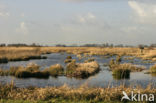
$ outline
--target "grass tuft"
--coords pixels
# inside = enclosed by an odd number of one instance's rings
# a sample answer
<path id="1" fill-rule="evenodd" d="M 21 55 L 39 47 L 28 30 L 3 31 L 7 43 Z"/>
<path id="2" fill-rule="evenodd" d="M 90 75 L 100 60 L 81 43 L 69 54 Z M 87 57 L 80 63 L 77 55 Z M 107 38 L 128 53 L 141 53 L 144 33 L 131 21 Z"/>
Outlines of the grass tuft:
<path id="1" fill-rule="evenodd" d="M 64 70 L 64 68 L 59 64 L 55 64 L 57 65 L 53 65 L 48 68 L 47 68 L 43 71 L 46 72 L 50 74 L 52 76 L 58 76 L 63 74 Z"/>

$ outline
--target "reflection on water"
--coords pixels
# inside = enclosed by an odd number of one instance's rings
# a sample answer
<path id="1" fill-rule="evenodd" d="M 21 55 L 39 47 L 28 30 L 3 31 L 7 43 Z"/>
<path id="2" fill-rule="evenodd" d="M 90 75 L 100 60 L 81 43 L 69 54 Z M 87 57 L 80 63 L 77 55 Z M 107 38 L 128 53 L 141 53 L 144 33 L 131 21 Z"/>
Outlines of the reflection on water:
<path id="1" fill-rule="evenodd" d="M 40 87 L 53 86 L 61 86 L 65 84 L 66 84 L 73 87 L 77 87 L 81 85 L 87 85 L 91 87 L 98 87 L 117 86 L 123 84 L 127 86 L 132 85 L 139 85 L 143 87 L 146 87 L 148 84 L 156 82 L 156 76 L 155 76 L 148 74 L 144 74 L 144 72 L 136 72 L 134 73 L 132 72 L 129 79 L 125 79 L 113 78 L 112 73 L 112 72 L 107 69 L 110 69 L 106 66 L 104 66 L 104 63 L 108 63 L 112 58 L 114 58 L 116 57 L 106 58 L 99 56 L 93 56 L 94 59 L 99 62 L 101 69 L 101 71 L 97 74 L 86 79 L 79 79 L 62 76 L 56 77 L 58 78 L 51 77 L 47 79 L 37 79 L 35 78 L 21 79 L 9 76 L 0 76 L 0 82 L 3 83 L 9 83 L 13 80 L 16 86 L 21 87 L 36 86 Z M 65 54 L 67 53 L 62 54 L 56 53 L 52 53 L 54 54 L 47 54 L 48 58 L 49 59 L 39 60 L 22 61 L 18 62 L 10 62 L 7 64 L 0 64 L 0 68 L 4 68 L 7 69 L 11 66 L 17 66 L 22 65 L 24 66 L 29 63 L 32 62 L 39 64 L 41 67 L 41 69 L 43 69 L 52 65 L 58 63 L 64 66 L 65 68 L 65 64 L 64 62 L 65 58 L 69 55 L 72 55 L 73 59 L 76 59 L 78 63 L 79 62 L 82 62 L 89 58 L 82 58 L 80 61 L 75 55 L 69 54 Z M 138 58 L 135 58 L 133 61 L 134 64 L 146 66 L 148 68 L 155 63 L 143 63 L 143 61 Z M 129 62 L 131 61 L 123 59 L 122 63 Z"/>

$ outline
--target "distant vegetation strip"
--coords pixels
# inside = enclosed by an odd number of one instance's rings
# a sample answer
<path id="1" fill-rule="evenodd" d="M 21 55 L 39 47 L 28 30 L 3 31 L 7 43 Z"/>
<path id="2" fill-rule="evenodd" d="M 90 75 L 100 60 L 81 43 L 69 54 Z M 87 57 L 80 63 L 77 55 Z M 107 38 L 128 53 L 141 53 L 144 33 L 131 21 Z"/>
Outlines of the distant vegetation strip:
<path id="1" fill-rule="evenodd" d="M 0 63 L 7 63 L 9 61 L 21 61 L 33 59 L 43 59 L 47 58 L 44 56 L 43 58 L 42 54 L 56 53 L 60 53 L 64 52 L 74 54 L 80 57 L 83 53 L 83 56 L 100 55 L 111 56 L 115 55 L 124 56 L 133 56 L 141 58 L 147 60 L 151 60 L 156 61 L 156 48 L 148 48 L 138 47 L 140 48 L 134 47 L 99 47 L 0 47 Z"/>

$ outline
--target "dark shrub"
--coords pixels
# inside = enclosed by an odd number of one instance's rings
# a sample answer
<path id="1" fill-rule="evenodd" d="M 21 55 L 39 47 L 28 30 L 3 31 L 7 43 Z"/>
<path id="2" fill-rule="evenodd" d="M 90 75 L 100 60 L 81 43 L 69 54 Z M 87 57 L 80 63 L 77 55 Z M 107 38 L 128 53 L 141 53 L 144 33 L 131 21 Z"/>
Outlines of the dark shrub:
<path id="1" fill-rule="evenodd" d="M 1 58 L 0 61 L 0 63 L 8 63 L 8 59 L 6 58 Z"/>
<path id="2" fill-rule="evenodd" d="M 15 75 L 16 77 L 21 78 L 27 78 L 32 77 L 32 73 L 28 71 L 24 70 L 18 70 Z"/>
<path id="3" fill-rule="evenodd" d="M 130 71 L 131 70 L 127 69 L 117 68 L 119 69 L 114 69 L 113 71 L 113 75 L 114 79 L 129 79 L 130 77 Z"/>
<path id="4" fill-rule="evenodd" d="M 66 59 L 72 59 L 72 56 L 67 56 Z"/>

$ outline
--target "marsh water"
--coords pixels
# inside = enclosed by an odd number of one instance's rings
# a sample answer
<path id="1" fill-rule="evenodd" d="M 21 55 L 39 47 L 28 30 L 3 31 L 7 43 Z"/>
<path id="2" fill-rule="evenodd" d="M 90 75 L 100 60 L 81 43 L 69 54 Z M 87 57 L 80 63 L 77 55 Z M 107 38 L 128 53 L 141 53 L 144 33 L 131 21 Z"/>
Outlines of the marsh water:
<path id="1" fill-rule="evenodd" d="M 152 83 L 153 86 L 155 86 L 156 78 L 156 76 L 149 74 L 145 74 L 146 70 L 145 70 L 141 72 L 131 72 L 130 77 L 131 78 L 125 79 L 121 79 L 121 80 L 114 78 L 113 78 L 111 70 L 110 72 L 108 66 L 104 66 L 104 64 L 108 64 L 111 59 L 116 57 L 114 56 L 110 57 L 98 56 L 92 56 L 100 65 L 100 72 L 95 75 L 88 77 L 90 78 L 84 79 L 71 78 L 64 76 L 58 76 L 57 78 L 53 77 L 49 77 L 48 79 L 39 79 L 35 78 L 21 79 L 15 77 L 9 76 L 0 76 L 0 82 L 3 83 L 9 83 L 12 81 L 14 82 L 17 87 L 24 87 L 35 86 L 39 87 L 54 86 L 61 86 L 65 84 L 72 87 L 78 87 L 84 85 L 84 86 L 95 87 L 100 87 L 117 86 L 122 84 L 127 86 L 131 85 L 134 86 L 138 85 L 144 87 L 144 88 L 148 85 Z M 54 64 L 61 64 L 65 69 L 66 63 L 65 65 L 64 61 L 68 55 L 72 56 L 73 59 L 77 59 L 75 60 L 80 63 L 83 62 L 89 58 L 90 57 L 87 57 L 80 59 L 75 55 L 71 54 L 61 53 L 51 53 L 53 54 L 49 54 L 45 55 L 49 58 L 46 59 L 43 59 L 26 61 L 10 62 L 6 64 L 0 64 L 0 68 L 7 69 L 8 69 L 12 66 L 18 66 L 22 65 L 25 66 L 29 63 L 33 63 L 32 62 L 37 64 L 40 65 L 42 70 L 45 68 L 50 66 Z M 126 56 L 122 57 L 122 63 L 132 63 L 136 65 L 143 66 L 147 67 L 147 71 L 151 65 L 156 64 L 153 62 L 151 62 L 147 60 L 142 60 L 138 58 L 134 58 L 133 60 L 124 59 L 128 57 L 129 56 Z"/>

